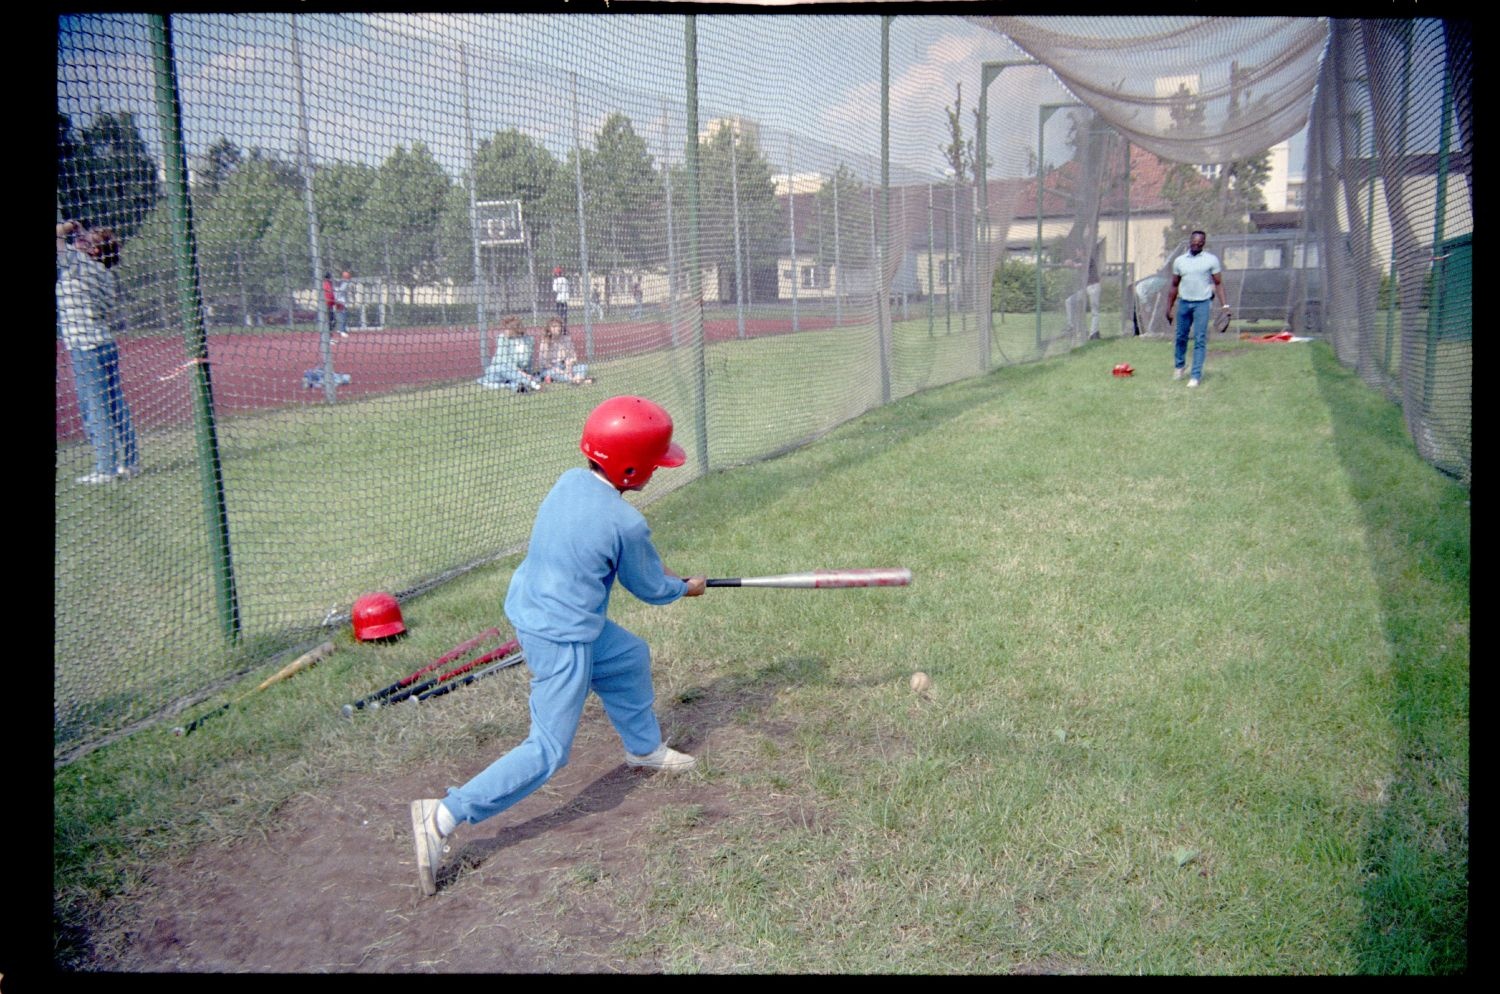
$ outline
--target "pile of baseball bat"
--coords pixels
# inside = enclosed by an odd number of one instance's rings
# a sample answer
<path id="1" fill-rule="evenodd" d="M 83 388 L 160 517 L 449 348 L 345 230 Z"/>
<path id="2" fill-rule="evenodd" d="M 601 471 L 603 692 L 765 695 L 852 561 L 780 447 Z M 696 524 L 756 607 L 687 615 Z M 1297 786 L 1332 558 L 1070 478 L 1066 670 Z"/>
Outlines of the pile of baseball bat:
<path id="1" fill-rule="evenodd" d="M 455 647 L 425 666 L 393 683 L 342 707 L 342 713 L 348 717 L 360 710 L 371 710 L 408 700 L 425 701 L 438 697 L 523 661 L 524 657 L 517 640 L 512 639 L 446 671 L 442 668 L 457 661 L 487 641 L 501 637 L 498 628 L 492 627 Z"/>
<path id="2" fill-rule="evenodd" d="M 428 701 L 524 661 L 524 654 L 514 638 L 450 669 L 443 670 L 488 641 L 500 638 L 499 628 L 491 627 L 458 645 L 422 668 L 360 699 L 342 706 L 342 713 L 348 717 L 361 710 L 372 710 L 407 700 Z M 907 586 L 913 577 L 908 567 L 889 568 L 825 569 L 775 575 L 707 578 L 707 587 L 743 587 L 819 589 Z M 334 642 L 327 641 L 302 655 L 252 690 L 173 730 L 176 735 L 187 735 L 211 718 L 226 711 L 246 697 L 307 669 L 334 652 Z"/>

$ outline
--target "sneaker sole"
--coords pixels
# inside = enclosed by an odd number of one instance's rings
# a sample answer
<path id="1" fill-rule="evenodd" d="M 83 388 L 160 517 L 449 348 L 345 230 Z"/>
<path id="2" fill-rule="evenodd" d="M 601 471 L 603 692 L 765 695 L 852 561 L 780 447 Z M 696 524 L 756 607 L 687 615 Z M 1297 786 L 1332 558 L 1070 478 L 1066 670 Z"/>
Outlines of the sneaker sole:
<path id="1" fill-rule="evenodd" d="M 411 801 L 410 811 L 420 888 L 424 896 L 433 896 L 436 892 L 436 881 L 437 863 L 441 858 L 441 850 L 436 854 L 437 860 L 433 858 L 434 854 L 426 851 L 425 841 L 427 837 L 426 822 L 422 808 L 422 800 Z"/>
<path id="2" fill-rule="evenodd" d="M 696 758 L 691 763 L 680 765 L 659 765 L 626 761 L 626 766 L 630 768 L 676 774 L 688 772 L 696 768 L 697 763 Z"/>

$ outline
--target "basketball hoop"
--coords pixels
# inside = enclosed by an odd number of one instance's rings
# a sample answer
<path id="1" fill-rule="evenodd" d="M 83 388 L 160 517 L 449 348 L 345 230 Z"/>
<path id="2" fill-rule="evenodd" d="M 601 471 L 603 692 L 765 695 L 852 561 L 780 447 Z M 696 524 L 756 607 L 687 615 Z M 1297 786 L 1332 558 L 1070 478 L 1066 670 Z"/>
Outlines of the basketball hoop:
<path id="1" fill-rule="evenodd" d="M 482 247 L 493 247 L 509 245 L 519 245 L 524 243 L 524 231 L 521 201 L 517 200 L 479 202 L 475 203 L 477 234 L 477 242 Z"/>

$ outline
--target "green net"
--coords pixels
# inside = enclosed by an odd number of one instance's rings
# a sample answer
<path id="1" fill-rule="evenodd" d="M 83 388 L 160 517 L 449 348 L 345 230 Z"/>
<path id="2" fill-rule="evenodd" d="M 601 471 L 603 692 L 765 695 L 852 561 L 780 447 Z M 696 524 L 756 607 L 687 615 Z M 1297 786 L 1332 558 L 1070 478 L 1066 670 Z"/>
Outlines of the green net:
<path id="1" fill-rule="evenodd" d="M 1328 22 L 1318 19 L 551 15 L 93 14 L 58 18 L 58 302 L 53 746 L 60 761 L 112 735 L 185 709 L 281 652 L 344 627 L 355 598 L 376 589 L 407 598 L 524 546 L 536 505 L 561 470 L 578 463 L 577 435 L 587 411 L 609 395 L 645 394 L 672 411 L 689 466 L 655 478 L 649 500 L 702 474 L 787 451 L 893 398 L 1080 347 L 1091 338 L 1163 333 L 1161 277 L 1191 224 L 1249 268 L 1287 269 L 1263 306 L 1273 323 L 1329 337 L 1342 360 L 1402 402 L 1424 456 L 1467 479 L 1469 459 L 1469 239 L 1472 234 L 1467 27 L 1439 22 Z M 1276 251 L 1255 240 L 1258 216 L 1291 207 L 1285 142 L 1306 123 L 1305 223 Z M 118 245 L 118 265 L 89 253 Z"/>

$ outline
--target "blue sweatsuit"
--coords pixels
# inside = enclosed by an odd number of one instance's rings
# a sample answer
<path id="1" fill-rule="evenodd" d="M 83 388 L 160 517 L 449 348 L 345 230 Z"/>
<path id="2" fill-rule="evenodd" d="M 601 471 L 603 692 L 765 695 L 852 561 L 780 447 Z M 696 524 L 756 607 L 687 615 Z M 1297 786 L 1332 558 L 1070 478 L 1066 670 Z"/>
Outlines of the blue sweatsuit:
<path id="1" fill-rule="evenodd" d="M 582 467 L 564 472 L 538 509 L 526 556 L 511 580 L 504 607 L 532 673 L 530 700 L 531 728 L 526 739 L 461 787 L 450 787 L 443 802 L 457 822 L 478 823 L 510 807 L 542 785 L 567 762 L 589 690 L 596 693 L 629 754 L 648 755 L 663 741 L 655 715 L 649 648 L 642 639 L 606 618 L 609 600 L 615 579 L 640 600 L 659 606 L 683 597 L 687 582 L 666 573 L 643 515 L 607 482 Z"/>

